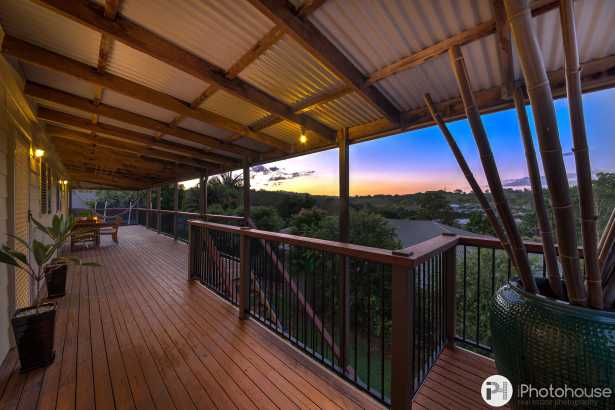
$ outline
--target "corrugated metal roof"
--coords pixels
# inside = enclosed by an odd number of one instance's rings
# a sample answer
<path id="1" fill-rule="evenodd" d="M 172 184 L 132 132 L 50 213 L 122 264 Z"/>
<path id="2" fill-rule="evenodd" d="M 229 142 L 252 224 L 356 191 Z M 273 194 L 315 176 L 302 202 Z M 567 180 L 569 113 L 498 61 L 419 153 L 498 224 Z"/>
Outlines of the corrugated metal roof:
<path id="1" fill-rule="evenodd" d="M 287 121 L 283 121 L 279 123 L 267 128 L 266 128 L 261 131 L 263 132 L 288 143 L 293 144 L 297 143 L 301 130 L 300 126 L 294 123 Z"/>
<path id="2" fill-rule="evenodd" d="M 108 89 L 104 90 L 102 101 L 105 104 L 146 116 L 165 122 L 169 122 L 176 117 L 176 113 L 132 98 Z"/>
<path id="3" fill-rule="evenodd" d="M 207 88 L 207 84 L 199 79 L 188 74 L 135 49 L 129 47 L 122 43 L 116 41 L 113 45 L 111 54 L 106 69 L 108 72 L 130 80 L 175 97 L 186 102 L 191 102 L 195 99 Z"/>
<path id="4" fill-rule="evenodd" d="M 267 152 L 271 150 L 271 147 L 248 138 L 244 137 L 237 140 L 233 143 L 235 144 L 245 148 L 260 152 Z"/>
<path id="5" fill-rule="evenodd" d="M 229 137 L 234 134 L 229 131 L 225 130 L 212 126 L 200 121 L 190 118 L 185 118 L 177 124 L 179 125 L 177 126 L 216 138 L 224 140 L 224 139 Z"/>
<path id="6" fill-rule="evenodd" d="M 0 23 L 6 33 L 21 39 L 95 67 L 97 63 L 101 35 L 97 32 L 70 20 L 31 1 L 17 0 L 3 0 L 0 9 Z"/>
<path id="7" fill-rule="evenodd" d="M 140 133 L 152 136 L 157 135 L 157 132 L 144 128 L 113 119 L 108 117 L 100 116 L 98 120 L 100 123 L 114 126 L 122 128 Z"/>
<path id="8" fill-rule="evenodd" d="M 177 1 L 170 5 L 168 0 L 149 0 L 145 2 L 137 0 L 126 0 L 123 4 L 121 13 L 128 18 L 144 26 L 185 49 L 226 70 L 233 64 L 266 34 L 273 27 L 273 23 L 244 0 L 187 0 Z"/>
<path id="9" fill-rule="evenodd" d="M 64 74 L 37 66 L 22 62 L 21 65 L 24 71 L 26 78 L 30 81 L 44 85 L 86 98 L 91 99 L 95 98 L 96 88 L 94 84 L 81 80 L 75 77 Z"/>
<path id="10" fill-rule="evenodd" d="M 322 105 L 319 105 L 307 113 L 309 115 L 334 129 L 349 127 L 373 121 L 378 119 L 382 116 L 376 109 L 357 93 L 351 93 Z"/>
<path id="11" fill-rule="evenodd" d="M 205 102 L 201 104 L 201 108 L 203 108 L 228 118 L 245 125 L 248 125 L 269 115 L 267 111 L 263 110 L 258 107 L 228 93 L 223 91 L 217 91 L 214 95 L 210 96 Z"/>
<path id="12" fill-rule="evenodd" d="M 88 113 L 88 112 L 76 109 L 52 102 L 50 102 L 45 100 L 41 100 L 37 98 L 32 98 L 36 103 L 39 107 L 43 107 L 69 114 L 82 118 L 88 119 L 92 119 L 92 114 Z"/>
<path id="13" fill-rule="evenodd" d="M 317 94 L 337 88 L 343 85 L 342 81 L 304 49 L 294 40 L 288 36 L 285 36 L 240 73 L 239 77 L 290 105 L 298 104 L 303 100 Z"/>
<path id="14" fill-rule="evenodd" d="M 491 18 L 490 2 L 485 0 L 393 0 L 383 1 L 361 0 L 350 1 L 338 0 L 329 0 L 308 18 L 366 75 L 430 45 L 442 40 L 458 32 L 472 27 Z"/>
<path id="15" fill-rule="evenodd" d="M 190 141 L 167 135 L 166 135 L 162 137 L 162 139 L 168 141 L 183 145 L 200 149 L 203 149 L 208 150 L 208 147 L 202 144 L 197 143 Z"/>

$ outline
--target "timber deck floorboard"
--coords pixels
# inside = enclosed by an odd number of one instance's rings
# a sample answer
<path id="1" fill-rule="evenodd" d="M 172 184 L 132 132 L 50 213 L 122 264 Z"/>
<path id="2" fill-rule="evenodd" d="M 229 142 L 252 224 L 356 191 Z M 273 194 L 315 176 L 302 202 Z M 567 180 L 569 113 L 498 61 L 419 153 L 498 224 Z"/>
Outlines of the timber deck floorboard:
<path id="1" fill-rule="evenodd" d="M 194 409 L 261 408 L 266 409 L 317 408 L 336 409 L 383 408 L 380 404 L 301 353 L 253 320 L 239 321 L 236 308 L 199 284 L 187 280 L 187 246 L 140 226 L 120 228 L 119 245 L 104 239 L 101 247 L 77 252 L 77 256 L 103 264 L 100 268 L 69 268 L 66 296 L 57 300 L 55 342 L 56 360 L 48 368 L 20 374 L 17 351 L 11 350 L 0 367 L 0 410 L 11 409 Z M 445 349 L 415 397 L 413 407 L 431 409 L 486 408 L 480 396 L 480 381 L 496 371 L 493 362 L 459 349 Z"/>

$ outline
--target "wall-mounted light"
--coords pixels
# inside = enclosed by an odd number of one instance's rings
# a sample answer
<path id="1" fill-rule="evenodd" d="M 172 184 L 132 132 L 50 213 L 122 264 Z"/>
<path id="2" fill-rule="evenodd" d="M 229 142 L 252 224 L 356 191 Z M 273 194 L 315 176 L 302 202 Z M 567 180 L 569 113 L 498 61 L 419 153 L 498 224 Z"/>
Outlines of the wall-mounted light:
<path id="1" fill-rule="evenodd" d="M 45 150 L 38 148 L 34 150 L 34 157 L 39 158 L 43 157 L 45 154 Z"/>
<path id="2" fill-rule="evenodd" d="M 307 143 L 307 136 L 304 127 L 301 127 L 301 133 L 299 139 L 300 143 L 304 144 Z"/>

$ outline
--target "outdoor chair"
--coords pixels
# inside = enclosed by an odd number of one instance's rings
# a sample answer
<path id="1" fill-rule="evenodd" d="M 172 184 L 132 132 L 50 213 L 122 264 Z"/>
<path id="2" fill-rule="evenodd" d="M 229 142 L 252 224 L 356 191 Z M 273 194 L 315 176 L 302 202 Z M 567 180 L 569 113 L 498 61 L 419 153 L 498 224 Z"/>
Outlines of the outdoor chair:
<path id="1" fill-rule="evenodd" d="M 115 243 L 118 243 L 118 233 L 120 225 L 123 223 L 123 219 L 119 216 L 116 216 L 112 225 L 107 227 L 104 227 L 100 229 L 100 235 L 102 236 L 106 235 L 110 235 Z"/>

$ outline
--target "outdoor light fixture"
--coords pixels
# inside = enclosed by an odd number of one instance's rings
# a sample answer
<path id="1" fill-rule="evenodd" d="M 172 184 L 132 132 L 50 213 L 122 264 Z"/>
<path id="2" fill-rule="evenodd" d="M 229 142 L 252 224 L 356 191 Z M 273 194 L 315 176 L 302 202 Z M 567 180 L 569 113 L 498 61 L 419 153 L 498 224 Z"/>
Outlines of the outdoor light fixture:
<path id="1" fill-rule="evenodd" d="M 36 158 L 40 158 L 44 156 L 45 154 L 45 150 L 38 148 L 34 150 L 34 155 Z"/>
<path id="2" fill-rule="evenodd" d="M 305 144 L 307 141 L 307 136 L 304 128 L 302 126 L 301 129 L 301 133 L 299 139 L 300 143 Z"/>

